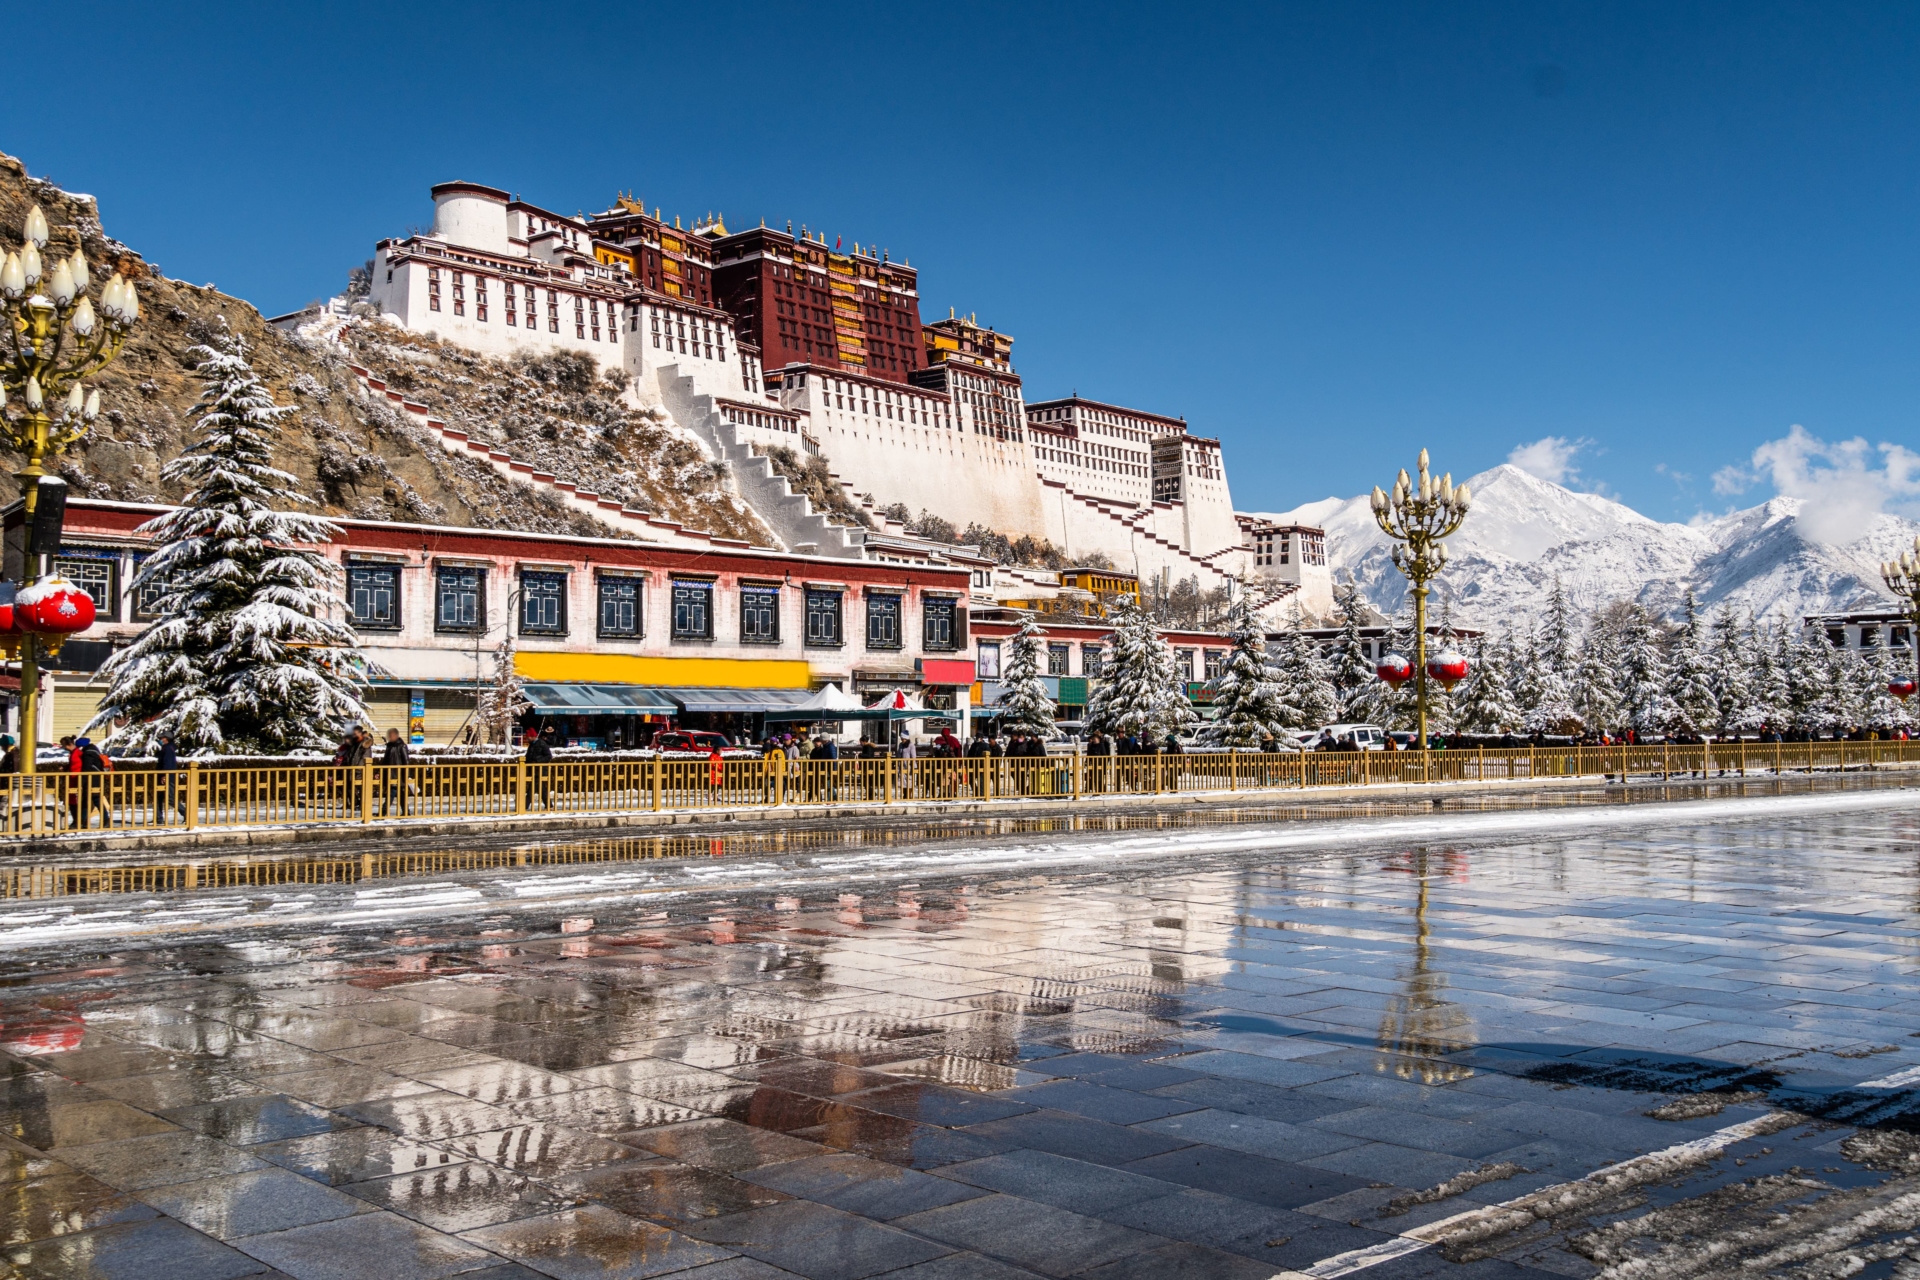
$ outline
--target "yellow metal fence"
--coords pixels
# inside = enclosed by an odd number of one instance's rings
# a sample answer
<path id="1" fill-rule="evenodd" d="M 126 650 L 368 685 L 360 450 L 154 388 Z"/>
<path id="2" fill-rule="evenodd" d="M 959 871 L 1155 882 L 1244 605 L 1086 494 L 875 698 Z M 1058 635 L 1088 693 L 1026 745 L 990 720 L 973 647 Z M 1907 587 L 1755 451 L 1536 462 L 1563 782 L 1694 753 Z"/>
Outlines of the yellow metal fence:
<path id="1" fill-rule="evenodd" d="M 1552 778 L 1745 774 L 1837 770 L 1920 762 L 1920 741 L 1814 742 L 1283 754 L 1220 752 L 1152 756 L 881 760 L 668 760 L 419 764 L 402 766 L 222 768 L 195 763 L 176 771 L 11 775 L 0 779 L 0 833 L 16 837 L 53 837 L 103 830 L 177 830 L 503 816 L 548 813 L 616 813 L 843 803 L 881 804 L 957 800 L 1228 792 L 1397 783 L 1479 782 Z"/>

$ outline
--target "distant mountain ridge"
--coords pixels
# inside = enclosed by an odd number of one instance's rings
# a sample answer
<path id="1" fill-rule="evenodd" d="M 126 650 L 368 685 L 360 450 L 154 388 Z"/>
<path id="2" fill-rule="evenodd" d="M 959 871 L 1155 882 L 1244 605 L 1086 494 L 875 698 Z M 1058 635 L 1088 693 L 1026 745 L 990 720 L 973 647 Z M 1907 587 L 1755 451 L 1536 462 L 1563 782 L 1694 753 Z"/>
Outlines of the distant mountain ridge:
<path id="1" fill-rule="evenodd" d="M 1840 546 L 1814 540 L 1798 528 L 1799 499 L 1780 498 L 1695 525 L 1660 522 L 1600 495 L 1575 492 L 1506 463 L 1469 478 L 1475 501 L 1470 516 L 1449 544 L 1449 562 L 1433 601 L 1449 600 L 1455 621 L 1480 628 L 1525 627 L 1538 616 L 1556 577 L 1578 610 L 1591 612 L 1614 600 L 1635 600 L 1661 615 L 1676 616 L 1690 586 L 1704 609 L 1731 603 L 1742 615 L 1800 614 L 1895 606 L 1878 579 L 1878 564 L 1912 543 L 1920 523 L 1882 512 L 1865 518 L 1865 533 Z M 1329 562 L 1337 584 L 1352 580 L 1374 607 L 1391 613 L 1406 603 L 1406 583 L 1389 561 L 1389 541 L 1374 523 L 1366 495 L 1349 499 L 1329 498 L 1263 517 L 1280 522 L 1318 525 L 1327 531 Z"/>

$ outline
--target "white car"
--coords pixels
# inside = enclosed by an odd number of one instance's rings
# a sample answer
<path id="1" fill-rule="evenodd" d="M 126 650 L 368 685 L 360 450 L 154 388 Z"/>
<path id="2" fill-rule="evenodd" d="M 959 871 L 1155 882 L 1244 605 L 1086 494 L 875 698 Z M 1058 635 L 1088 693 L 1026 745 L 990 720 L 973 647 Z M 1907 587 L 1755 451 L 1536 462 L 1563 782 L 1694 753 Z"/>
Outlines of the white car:
<path id="1" fill-rule="evenodd" d="M 1362 751 L 1380 751 L 1385 749 L 1386 732 L 1380 727 L 1372 724 L 1358 723 L 1345 723 L 1326 726 L 1303 740 L 1302 748 L 1311 751 L 1320 750 L 1343 739 L 1350 739 Z"/>

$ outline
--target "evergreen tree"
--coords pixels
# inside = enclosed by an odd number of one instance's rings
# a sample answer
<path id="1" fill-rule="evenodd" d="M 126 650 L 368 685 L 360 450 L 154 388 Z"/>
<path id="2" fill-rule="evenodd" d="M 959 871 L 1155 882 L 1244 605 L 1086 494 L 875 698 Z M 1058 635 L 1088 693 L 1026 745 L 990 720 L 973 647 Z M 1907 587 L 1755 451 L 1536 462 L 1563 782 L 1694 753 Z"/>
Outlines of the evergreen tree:
<path id="1" fill-rule="evenodd" d="M 1570 681 L 1572 705 L 1586 727 L 1598 732 L 1619 728 L 1623 721 L 1617 634 L 1604 614 L 1595 618 L 1579 646 Z"/>
<path id="2" fill-rule="evenodd" d="M 130 723 L 112 738 L 132 751 L 152 750 L 160 732 L 171 733 L 180 747 L 275 751 L 331 749 L 352 724 L 363 721 L 364 658 L 352 627 L 334 617 L 341 603 L 329 589 L 339 570 L 321 554 L 302 548 L 338 539 L 340 528 L 326 519 L 276 510 L 272 504 L 308 504 L 291 475 L 272 466 L 271 436 L 290 408 L 278 405 L 249 363 L 244 339 L 225 331 L 193 349 L 205 389 L 195 411 L 199 439 L 161 469 L 162 479 L 189 486 L 181 506 L 140 526 L 157 544 L 131 585 L 157 587 L 156 622 L 100 668 L 109 687 L 89 728 L 125 717 Z"/>
<path id="3" fill-rule="evenodd" d="M 1389 731 L 1412 727 L 1415 714 L 1415 681 L 1410 679 L 1398 690 L 1376 677 L 1348 696 L 1341 714 L 1346 722 L 1375 724 Z M 1382 656 L 1393 652 L 1413 662 L 1412 626 L 1409 615 L 1401 613 L 1390 619 L 1386 636 L 1382 640 Z"/>
<path id="4" fill-rule="evenodd" d="M 1841 699 L 1837 698 L 1834 686 L 1835 664 L 1832 658 L 1834 648 L 1817 628 L 1804 629 L 1798 642 L 1786 642 L 1786 656 L 1793 728 L 1809 735 L 1822 736 L 1839 729 L 1842 720 Z"/>
<path id="5" fill-rule="evenodd" d="M 1044 740 L 1056 734 L 1054 714 L 1056 703 L 1047 689 L 1043 673 L 1045 659 L 1044 632 L 1031 613 L 1023 615 L 1019 629 L 1009 640 L 1003 690 L 997 710 L 1002 730 L 1038 736 Z"/>
<path id="6" fill-rule="evenodd" d="M 1336 605 L 1340 620 L 1340 633 L 1335 639 L 1327 656 L 1331 678 L 1341 703 L 1341 717 L 1349 716 L 1357 702 L 1366 697 L 1371 686 L 1378 683 L 1377 664 L 1368 657 L 1362 634 L 1364 605 L 1360 602 L 1357 586 L 1349 584 Z"/>
<path id="7" fill-rule="evenodd" d="M 1749 619 L 1748 648 L 1753 657 L 1752 695 L 1754 714 L 1759 722 L 1757 728 L 1784 730 L 1792 725 L 1792 699 L 1785 653 L 1776 637 L 1777 628 L 1771 625 L 1763 626 Z"/>
<path id="8" fill-rule="evenodd" d="M 1754 695 L 1753 684 L 1757 674 L 1754 647 L 1750 642 L 1751 627 L 1743 630 L 1731 605 L 1724 605 L 1713 623 L 1708 660 L 1714 705 L 1712 729 L 1722 737 L 1733 737 L 1757 731 L 1764 719 Z"/>
<path id="9" fill-rule="evenodd" d="M 1272 673 L 1281 727 L 1297 731 L 1308 731 L 1339 722 L 1342 709 L 1329 664 L 1304 628 L 1304 619 L 1296 605 L 1288 626 L 1280 635 L 1275 645 Z"/>
<path id="10" fill-rule="evenodd" d="M 1230 635 L 1233 645 L 1224 673 L 1214 682 L 1214 705 L 1220 711 L 1208 738 L 1221 745 L 1246 749 L 1258 748 L 1264 736 L 1286 727 L 1278 690 L 1267 669 L 1266 637 L 1242 595 L 1230 614 Z"/>
<path id="11" fill-rule="evenodd" d="M 1196 719 L 1177 670 L 1172 650 L 1158 634 L 1153 617 L 1129 598 L 1122 599 L 1114 617 L 1115 626 L 1105 667 L 1106 679 L 1091 697 L 1087 712 L 1087 727 L 1117 738 L 1129 733 L 1157 741 L 1168 732 L 1190 724 Z"/>
<path id="12" fill-rule="evenodd" d="M 1491 641 L 1483 634 L 1474 641 L 1468 678 L 1459 694 L 1458 725 L 1464 732 L 1496 734 L 1515 731 L 1524 723 L 1525 715 L 1513 694 L 1511 641 L 1505 636 Z"/>
<path id="13" fill-rule="evenodd" d="M 1880 732 L 1883 737 L 1913 728 L 1913 718 L 1904 701 L 1893 696 L 1887 686 L 1897 677 L 1911 675 L 1910 665 L 1905 654 L 1896 657 L 1890 649 L 1883 645 L 1873 650 L 1869 659 L 1859 664 L 1861 682 L 1859 700 L 1863 709 L 1862 722 L 1866 727 Z"/>
<path id="14" fill-rule="evenodd" d="M 1693 592 L 1690 587 L 1685 596 L 1683 620 L 1672 646 L 1667 675 L 1667 732 L 1679 734 L 1703 734 L 1712 731 L 1720 716 L 1711 663 Z"/>
<path id="15" fill-rule="evenodd" d="M 1621 694 L 1621 714 L 1626 726 L 1642 737 L 1664 732 L 1674 720 L 1674 708 L 1668 692 L 1669 675 L 1653 620 L 1642 606 L 1635 605 L 1621 629 L 1619 637 L 1619 659 Z"/>

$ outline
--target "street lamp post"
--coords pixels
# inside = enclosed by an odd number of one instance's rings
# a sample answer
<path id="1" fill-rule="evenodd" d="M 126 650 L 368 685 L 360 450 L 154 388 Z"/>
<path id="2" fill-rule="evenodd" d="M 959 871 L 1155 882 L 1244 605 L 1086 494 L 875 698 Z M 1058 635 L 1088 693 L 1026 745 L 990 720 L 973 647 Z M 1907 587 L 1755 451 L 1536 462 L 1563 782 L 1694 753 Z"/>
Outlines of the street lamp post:
<path id="1" fill-rule="evenodd" d="M 33 526 L 37 495 L 46 462 L 83 436 L 99 412 L 99 393 L 82 384 L 118 356 L 140 311 L 135 286 L 117 271 L 98 292 L 98 302 L 88 295 L 92 272 L 79 246 L 67 258 L 42 259 L 50 231 L 42 210 L 35 204 L 25 218 L 23 247 L 0 260 L 0 319 L 8 331 L 0 350 L 0 426 L 7 444 L 27 460 L 16 474 L 24 494 L 22 577 L 44 576 L 46 552 L 34 546 Z M 29 631 L 20 638 L 21 685 L 20 772 L 36 772 L 39 652 L 39 639 Z"/>
<path id="2" fill-rule="evenodd" d="M 1881 563 L 1881 574 L 1886 586 L 1893 594 L 1902 598 L 1909 624 L 1908 643 L 1910 652 L 1920 664 L 1920 537 L 1916 537 L 1912 550 L 1902 552 L 1898 559 Z M 1916 678 L 1920 680 L 1920 666 L 1916 666 Z"/>
<path id="3" fill-rule="evenodd" d="M 1415 603 L 1414 631 L 1418 745 L 1423 752 L 1428 746 L 1428 676 L 1426 656 L 1426 601 L 1430 583 L 1446 565 L 1445 539 L 1458 529 L 1469 509 L 1471 499 L 1468 485 L 1453 486 L 1449 472 L 1436 482 L 1429 474 L 1429 453 L 1424 449 L 1419 453 L 1417 483 L 1401 469 L 1390 494 L 1375 486 L 1370 503 L 1378 526 L 1396 542 L 1392 555 L 1394 565 L 1408 578 Z"/>

